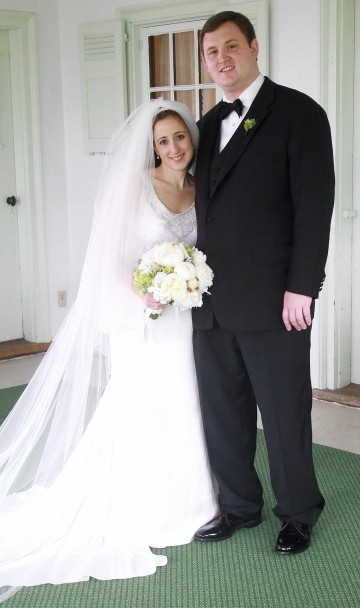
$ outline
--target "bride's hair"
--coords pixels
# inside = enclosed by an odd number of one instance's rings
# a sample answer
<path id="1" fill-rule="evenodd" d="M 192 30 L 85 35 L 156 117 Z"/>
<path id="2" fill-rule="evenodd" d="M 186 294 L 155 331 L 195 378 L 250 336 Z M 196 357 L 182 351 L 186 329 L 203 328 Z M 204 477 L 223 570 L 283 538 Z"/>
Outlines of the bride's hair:
<path id="1" fill-rule="evenodd" d="M 154 127 L 156 123 L 169 117 L 175 117 L 179 119 L 187 126 L 184 120 L 179 113 L 171 109 L 164 109 L 160 108 L 155 117 L 153 123 L 153 127 Z"/>

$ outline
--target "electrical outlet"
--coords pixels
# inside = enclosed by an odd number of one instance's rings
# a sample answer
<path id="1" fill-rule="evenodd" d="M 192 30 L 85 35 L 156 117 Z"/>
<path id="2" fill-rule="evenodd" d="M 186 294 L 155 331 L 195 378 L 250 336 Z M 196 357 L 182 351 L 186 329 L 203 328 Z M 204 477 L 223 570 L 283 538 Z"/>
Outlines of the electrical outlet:
<path id="1" fill-rule="evenodd" d="M 66 307 L 67 305 L 67 292 L 65 291 L 58 291 L 58 307 Z"/>

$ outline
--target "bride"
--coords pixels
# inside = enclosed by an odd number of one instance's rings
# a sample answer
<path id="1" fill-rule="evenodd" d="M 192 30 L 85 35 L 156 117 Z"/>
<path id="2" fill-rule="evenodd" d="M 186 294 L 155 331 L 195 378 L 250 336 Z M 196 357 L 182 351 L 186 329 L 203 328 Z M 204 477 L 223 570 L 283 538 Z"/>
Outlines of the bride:
<path id="1" fill-rule="evenodd" d="M 157 310 L 163 307 L 150 296 L 139 296 L 132 286 L 132 274 L 137 261 L 143 253 L 157 243 L 176 239 L 193 246 L 196 240 L 193 172 L 198 141 L 197 127 L 187 107 L 177 102 L 155 100 L 141 105 L 114 134 L 108 149 L 96 200 L 93 225 L 77 299 L 34 377 L 0 429 L 0 601 L 4 601 L 20 587 L 51 583 L 55 584 L 98 579 L 126 578 L 153 574 L 158 566 L 166 564 L 166 555 L 154 555 L 150 549 L 189 543 L 198 527 L 215 515 L 217 508 L 204 442 L 193 359 L 191 313 L 166 306 L 157 320 L 149 319 L 143 308 Z"/>

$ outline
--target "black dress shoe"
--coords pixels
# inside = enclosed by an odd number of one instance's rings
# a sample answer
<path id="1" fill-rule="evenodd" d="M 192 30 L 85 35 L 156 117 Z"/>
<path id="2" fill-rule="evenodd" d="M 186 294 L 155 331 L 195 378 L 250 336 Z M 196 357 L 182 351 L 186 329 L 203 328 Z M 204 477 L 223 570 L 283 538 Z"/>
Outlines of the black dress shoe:
<path id="1" fill-rule="evenodd" d="M 227 539 L 231 537 L 235 531 L 241 528 L 251 528 L 259 525 L 262 521 L 262 517 L 250 520 L 246 520 L 236 515 L 223 511 L 208 523 L 197 530 L 194 539 L 198 541 L 218 541 Z"/>
<path id="2" fill-rule="evenodd" d="M 277 539 L 275 550 L 276 553 L 282 555 L 291 555 L 305 551 L 310 546 L 311 532 L 311 526 L 300 522 L 293 521 L 291 522 L 284 522 Z"/>

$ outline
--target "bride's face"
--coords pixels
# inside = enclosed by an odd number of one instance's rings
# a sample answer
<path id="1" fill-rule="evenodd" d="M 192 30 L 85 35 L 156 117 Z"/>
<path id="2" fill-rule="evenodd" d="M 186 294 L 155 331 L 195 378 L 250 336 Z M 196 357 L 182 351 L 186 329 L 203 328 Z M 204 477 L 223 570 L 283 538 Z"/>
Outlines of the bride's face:
<path id="1" fill-rule="evenodd" d="M 153 131 L 154 139 L 154 149 L 156 153 L 160 158 L 163 165 L 173 170 L 186 170 L 191 162 L 194 152 L 192 140 L 186 125 L 180 117 L 173 116 L 169 116 L 155 123 Z"/>

